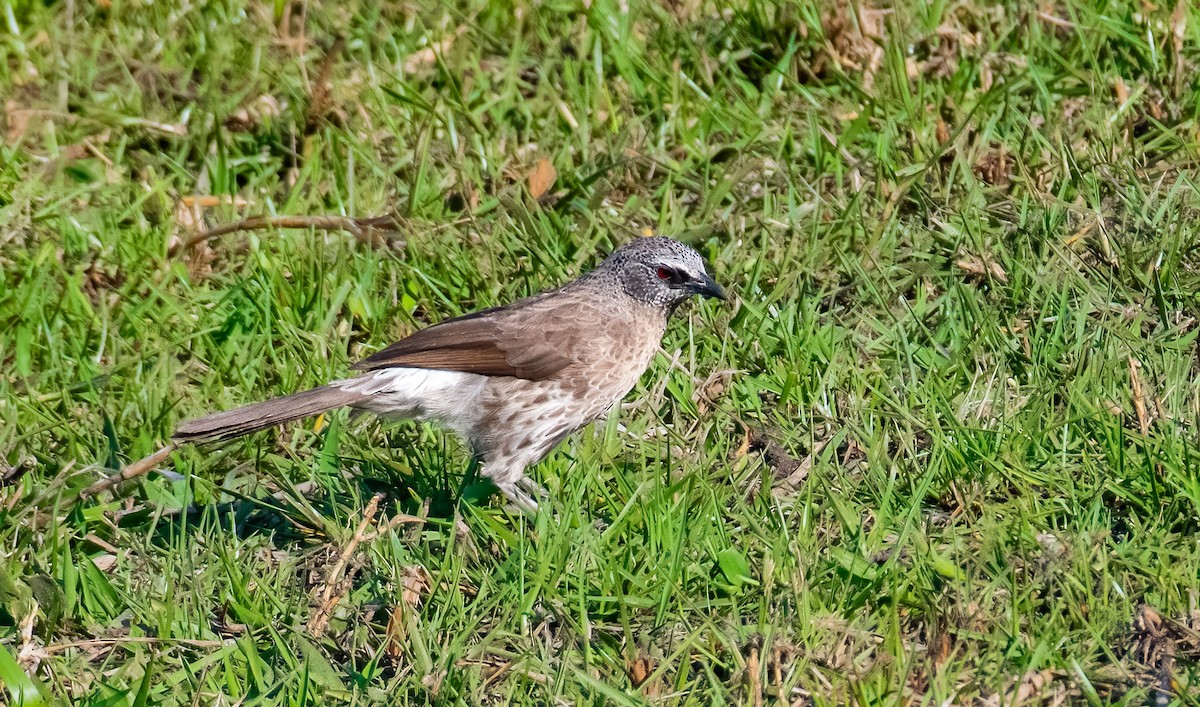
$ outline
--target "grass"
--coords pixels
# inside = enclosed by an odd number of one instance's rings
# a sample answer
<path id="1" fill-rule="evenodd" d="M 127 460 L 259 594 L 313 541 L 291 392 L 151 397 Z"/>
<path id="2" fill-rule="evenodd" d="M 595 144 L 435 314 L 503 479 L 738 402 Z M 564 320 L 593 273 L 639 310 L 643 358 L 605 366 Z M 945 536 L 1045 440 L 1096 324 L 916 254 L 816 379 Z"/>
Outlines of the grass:
<path id="1" fill-rule="evenodd" d="M 1200 138 L 1200 14 L 1188 4 L 1084 0 L 991 3 L 681 2 L 246 3 L 16 2 L 5 2 L 0 48 L 0 473 L 0 678 L 11 702 L 100 705 L 421 703 L 628 704 L 1103 703 L 1198 702 L 1200 471 L 1197 323 L 1200 286 L 1200 200 L 1194 176 Z M 554 286 L 586 269 L 614 246 L 649 229 L 696 244 L 736 300 L 688 307 L 670 327 L 660 357 L 615 418 L 574 436 L 534 472 L 552 490 L 552 512 L 527 522 L 468 482 L 464 452 L 439 431 L 336 415 L 222 445 L 183 449 L 142 482 L 81 501 L 83 487 L 162 446 L 179 420 L 319 384 L 415 327 Z M 403 227 L 379 243 L 334 230 L 288 229 L 233 233 L 181 253 L 171 248 L 203 228 L 257 214 L 367 217 L 394 211 Z M 528 181 L 545 159 L 558 175 L 546 194 L 531 195 Z M 325 595 L 339 598 L 324 632 L 309 627 Z"/>

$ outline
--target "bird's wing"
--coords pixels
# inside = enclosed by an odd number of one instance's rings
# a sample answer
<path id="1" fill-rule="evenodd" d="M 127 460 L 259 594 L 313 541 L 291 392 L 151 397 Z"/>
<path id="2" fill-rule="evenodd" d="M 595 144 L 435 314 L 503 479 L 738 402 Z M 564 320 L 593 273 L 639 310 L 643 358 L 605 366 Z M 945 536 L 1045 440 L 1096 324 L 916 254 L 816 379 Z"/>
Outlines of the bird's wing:
<path id="1" fill-rule="evenodd" d="M 547 379 L 573 362 L 568 342 L 552 334 L 562 327 L 551 306 L 547 307 L 540 296 L 512 305 L 481 311 L 445 321 L 414 333 L 354 365 L 354 369 L 367 370 L 396 367 L 426 368 L 466 372 L 489 376 L 509 376 L 532 380 Z"/>

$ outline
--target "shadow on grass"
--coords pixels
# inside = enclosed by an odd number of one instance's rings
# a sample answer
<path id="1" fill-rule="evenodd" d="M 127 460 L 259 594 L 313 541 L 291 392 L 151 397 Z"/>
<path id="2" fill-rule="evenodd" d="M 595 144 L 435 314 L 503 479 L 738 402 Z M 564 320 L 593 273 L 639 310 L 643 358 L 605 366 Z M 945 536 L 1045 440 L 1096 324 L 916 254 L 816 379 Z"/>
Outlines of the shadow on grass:
<path id="1" fill-rule="evenodd" d="M 329 527 L 341 518 L 353 525 L 372 496 L 382 495 L 380 521 L 395 513 L 428 518 L 432 524 L 453 524 L 459 505 L 486 506 L 498 491 L 490 481 L 479 476 L 477 462 L 471 462 L 464 474 L 442 473 L 408 473 L 399 466 L 385 461 L 340 457 L 339 469 L 352 469 L 354 473 L 327 483 L 312 481 L 293 485 L 284 483 L 284 489 L 271 495 L 264 490 L 254 495 L 223 487 L 215 490 L 223 496 L 235 496 L 233 500 L 188 505 L 185 509 L 164 512 L 150 503 L 121 515 L 117 525 L 124 529 L 145 529 L 152 523 L 151 539 L 157 546 L 168 547 L 182 535 L 216 529 L 244 540 L 256 536 L 266 536 L 277 549 L 294 549 L 297 544 L 323 544 L 329 541 Z"/>

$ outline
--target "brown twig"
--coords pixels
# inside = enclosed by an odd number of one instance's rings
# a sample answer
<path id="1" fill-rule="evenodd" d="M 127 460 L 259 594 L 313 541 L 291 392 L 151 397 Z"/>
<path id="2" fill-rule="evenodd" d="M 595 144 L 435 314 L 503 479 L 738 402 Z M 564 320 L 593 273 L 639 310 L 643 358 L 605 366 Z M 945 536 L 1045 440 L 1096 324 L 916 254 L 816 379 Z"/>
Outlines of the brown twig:
<path id="1" fill-rule="evenodd" d="M 355 532 L 325 580 L 320 604 L 308 624 L 310 635 L 320 638 L 327 628 L 329 621 L 336 606 L 349 589 L 349 582 L 342 582 L 340 578 L 354 552 L 367 536 L 367 530 L 377 512 L 379 502 L 383 498 L 382 494 L 376 494 L 371 499 Z"/>
<path id="2" fill-rule="evenodd" d="M 337 216 L 260 216 L 250 217 L 237 222 L 222 225 L 191 235 L 181 243 L 172 247 L 168 254 L 173 256 L 186 252 L 205 241 L 235 232 L 284 228 L 311 228 L 319 230 L 342 230 L 350 233 L 360 240 L 372 246 L 380 246 L 384 241 L 379 237 L 379 233 L 400 231 L 401 219 L 397 214 L 391 213 L 383 216 L 358 218 Z"/>
<path id="3" fill-rule="evenodd" d="M 171 442 L 166 446 L 144 458 L 127 466 L 119 472 L 101 480 L 84 489 L 80 495 L 82 499 L 93 496 L 110 489 L 119 484 L 144 475 L 152 470 L 167 458 L 179 445 L 175 442 Z"/>

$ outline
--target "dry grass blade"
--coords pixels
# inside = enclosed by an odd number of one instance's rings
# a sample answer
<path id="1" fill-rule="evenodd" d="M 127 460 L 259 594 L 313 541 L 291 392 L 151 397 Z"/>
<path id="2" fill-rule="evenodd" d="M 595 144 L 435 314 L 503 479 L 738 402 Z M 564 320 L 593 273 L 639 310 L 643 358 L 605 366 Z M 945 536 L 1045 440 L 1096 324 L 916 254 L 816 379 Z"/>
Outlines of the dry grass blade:
<path id="1" fill-rule="evenodd" d="M 310 634 L 318 638 L 324 635 L 333 612 L 339 602 L 349 588 L 349 581 L 343 581 L 342 576 L 349 561 L 358 547 L 367 538 L 367 531 L 377 512 L 382 495 L 378 494 L 372 497 L 354 534 L 323 582 L 320 602 L 308 625 Z"/>
<path id="2" fill-rule="evenodd" d="M 1146 397 L 1140 375 L 1141 362 L 1130 356 L 1128 362 L 1133 401 L 1137 416 L 1140 430 L 1143 435 L 1148 434 L 1150 426 L 1150 419 L 1146 403 Z"/>
<path id="3" fill-rule="evenodd" d="M 749 646 L 749 653 L 746 659 L 746 677 L 751 693 L 751 701 L 754 707 L 762 707 L 764 703 L 763 687 L 761 677 L 761 671 L 759 651 L 759 646 L 756 644 Z"/>

